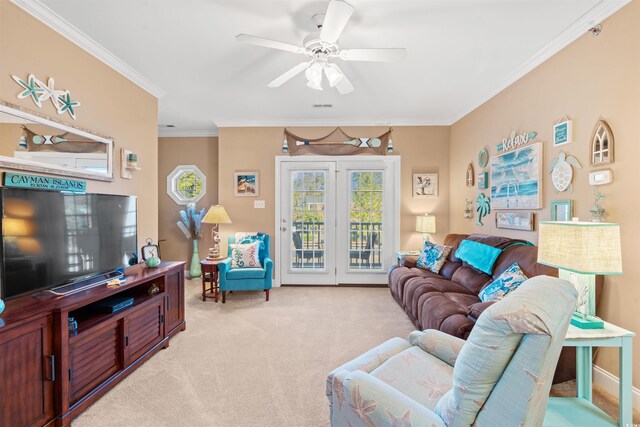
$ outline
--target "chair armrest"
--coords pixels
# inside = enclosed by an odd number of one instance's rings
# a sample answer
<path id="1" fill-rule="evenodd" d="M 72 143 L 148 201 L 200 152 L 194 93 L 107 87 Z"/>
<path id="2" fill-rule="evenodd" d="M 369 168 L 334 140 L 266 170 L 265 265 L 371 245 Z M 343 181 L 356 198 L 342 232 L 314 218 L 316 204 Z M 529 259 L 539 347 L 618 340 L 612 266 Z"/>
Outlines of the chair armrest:
<path id="1" fill-rule="evenodd" d="M 418 255 L 406 255 L 401 258 L 401 265 L 408 268 L 416 268 L 417 261 L 418 259 Z"/>
<path id="2" fill-rule="evenodd" d="M 274 264 L 272 259 L 267 257 L 267 258 L 264 259 L 264 263 L 263 267 L 264 267 L 268 276 L 271 276 L 271 274 L 273 267 Z"/>
<path id="3" fill-rule="evenodd" d="M 231 258 L 226 258 L 226 259 L 218 263 L 217 266 L 220 279 L 221 278 L 225 276 L 226 272 L 228 272 L 231 268 Z"/>
<path id="4" fill-rule="evenodd" d="M 464 340 L 434 329 L 429 329 L 424 331 L 414 331 L 409 336 L 409 341 L 412 345 L 417 346 L 426 352 L 436 357 L 453 367 L 457 358 L 466 340 Z"/>
<path id="5" fill-rule="evenodd" d="M 368 372 L 372 371 L 381 365 L 392 356 L 401 352 L 411 347 L 409 342 L 401 338 L 396 337 L 385 342 L 337 368 L 330 373 L 327 378 L 326 391 L 327 396 L 331 401 L 332 390 L 334 386 L 334 377 L 339 374 L 343 377 L 352 372 L 358 370 Z"/>
<path id="6" fill-rule="evenodd" d="M 364 426 L 389 427 L 403 425 L 442 427 L 446 427 L 445 423 L 437 414 L 386 383 L 373 376 L 361 371 L 355 371 L 345 378 L 343 385 L 345 402 L 343 406 L 345 410 L 337 416 L 344 415 L 348 416 L 349 425 L 358 426 Z M 359 408 L 359 415 L 355 414 L 354 407 Z"/>

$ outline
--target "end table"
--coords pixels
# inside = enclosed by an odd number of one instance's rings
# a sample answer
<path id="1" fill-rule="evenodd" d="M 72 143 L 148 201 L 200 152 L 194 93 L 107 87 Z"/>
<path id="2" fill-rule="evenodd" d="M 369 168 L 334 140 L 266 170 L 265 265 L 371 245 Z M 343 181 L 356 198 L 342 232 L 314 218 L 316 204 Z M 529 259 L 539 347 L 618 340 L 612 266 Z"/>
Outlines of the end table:
<path id="1" fill-rule="evenodd" d="M 220 293 L 218 281 L 218 264 L 226 259 L 224 258 L 210 260 L 206 259 L 200 261 L 202 272 L 202 299 L 204 302 L 208 298 L 213 298 L 216 303 L 218 302 L 218 297 Z M 207 282 L 211 283 L 209 287 L 207 287 Z"/>

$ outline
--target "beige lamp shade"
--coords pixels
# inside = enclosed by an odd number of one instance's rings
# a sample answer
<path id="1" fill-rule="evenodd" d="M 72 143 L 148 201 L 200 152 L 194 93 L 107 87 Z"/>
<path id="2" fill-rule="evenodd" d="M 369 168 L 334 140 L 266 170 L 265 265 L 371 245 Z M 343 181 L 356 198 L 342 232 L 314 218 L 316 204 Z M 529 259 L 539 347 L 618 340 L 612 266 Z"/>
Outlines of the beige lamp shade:
<path id="1" fill-rule="evenodd" d="M 560 222 L 542 221 L 539 225 L 539 236 L 538 263 L 582 274 L 600 274 L 605 275 L 622 274 L 620 228 L 618 224 L 608 223 L 580 222 Z"/>
<path id="2" fill-rule="evenodd" d="M 416 216 L 416 232 L 431 234 L 436 233 L 436 217 L 432 215 L 426 214 L 422 215 Z"/>
<path id="3" fill-rule="evenodd" d="M 223 206 L 219 205 L 212 205 L 202 220 L 203 223 L 214 224 L 231 224 L 232 222 L 228 214 Z"/>

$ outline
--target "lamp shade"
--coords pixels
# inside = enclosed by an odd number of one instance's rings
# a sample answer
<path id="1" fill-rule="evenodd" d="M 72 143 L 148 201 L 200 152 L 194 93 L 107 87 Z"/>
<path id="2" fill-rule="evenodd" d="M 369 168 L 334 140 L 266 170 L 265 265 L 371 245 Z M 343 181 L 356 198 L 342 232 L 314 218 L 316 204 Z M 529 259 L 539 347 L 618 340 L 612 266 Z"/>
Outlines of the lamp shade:
<path id="1" fill-rule="evenodd" d="M 600 274 L 605 275 L 622 274 L 620 230 L 619 224 L 586 222 L 558 222 L 542 221 L 539 225 L 539 236 L 538 263 L 582 274 Z"/>
<path id="2" fill-rule="evenodd" d="M 436 233 L 436 217 L 432 215 L 424 214 L 426 215 L 422 215 L 416 216 L 416 232 L 425 233 L 431 234 Z"/>
<path id="3" fill-rule="evenodd" d="M 223 206 L 219 205 L 212 205 L 202 220 L 203 223 L 214 224 L 228 224 L 232 223 L 231 219 Z"/>

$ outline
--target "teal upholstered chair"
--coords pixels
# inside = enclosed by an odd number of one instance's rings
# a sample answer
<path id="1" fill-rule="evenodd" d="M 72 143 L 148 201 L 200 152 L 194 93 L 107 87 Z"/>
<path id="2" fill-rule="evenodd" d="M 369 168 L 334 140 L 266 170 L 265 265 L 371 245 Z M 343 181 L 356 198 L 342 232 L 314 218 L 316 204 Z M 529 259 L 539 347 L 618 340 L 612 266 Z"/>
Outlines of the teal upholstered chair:
<path id="1" fill-rule="evenodd" d="M 486 426 L 541 426 L 543 421 L 552 379 L 576 300 L 576 291 L 569 282 L 546 276 L 537 276 L 526 281 L 518 288 L 483 312 L 466 341 L 435 330 L 413 331 L 407 340 L 394 338 L 347 363 L 329 374 L 327 382 L 327 395 L 330 401 L 331 423 L 333 427 L 362 426 L 427 426 L 431 427 Z"/>
<path id="2" fill-rule="evenodd" d="M 263 240 L 264 244 L 259 251 L 259 257 L 262 268 L 231 268 L 231 245 L 236 243 L 235 236 L 228 236 L 228 257 L 222 262 L 218 264 L 219 280 L 219 287 L 222 294 L 222 302 L 226 303 L 226 291 L 264 290 L 266 294 L 266 301 L 269 301 L 269 291 L 272 287 L 272 278 L 273 262 L 270 258 L 270 240 L 268 235 L 263 234 Z"/>

